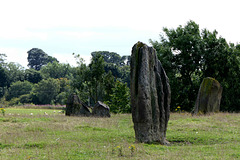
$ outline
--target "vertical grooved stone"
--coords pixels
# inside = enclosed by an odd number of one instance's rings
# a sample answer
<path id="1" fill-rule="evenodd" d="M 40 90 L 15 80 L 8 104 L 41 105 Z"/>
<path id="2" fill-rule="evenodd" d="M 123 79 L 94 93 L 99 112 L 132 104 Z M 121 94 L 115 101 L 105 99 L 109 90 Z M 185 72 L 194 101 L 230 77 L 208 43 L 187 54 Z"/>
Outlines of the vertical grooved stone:
<path id="1" fill-rule="evenodd" d="M 166 139 L 166 133 L 170 112 L 170 106 L 171 94 L 169 82 L 168 78 L 160 62 L 157 58 L 156 51 L 154 48 L 148 46 L 141 42 L 139 42 L 134 45 L 132 49 L 131 62 L 131 97 L 132 117 L 134 125 L 135 135 L 137 141 L 149 143 L 154 142 L 158 142 L 162 144 L 170 144 Z"/>

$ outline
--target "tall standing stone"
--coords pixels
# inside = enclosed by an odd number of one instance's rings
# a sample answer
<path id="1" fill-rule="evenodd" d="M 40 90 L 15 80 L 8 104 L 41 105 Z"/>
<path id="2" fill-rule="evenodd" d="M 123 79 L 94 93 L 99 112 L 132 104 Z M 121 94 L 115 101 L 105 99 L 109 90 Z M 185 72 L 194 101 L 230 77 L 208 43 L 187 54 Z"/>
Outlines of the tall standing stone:
<path id="1" fill-rule="evenodd" d="M 131 62 L 131 97 L 132 117 L 134 125 L 135 135 L 137 141 L 140 142 L 150 143 L 153 142 L 159 142 L 166 145 L 170 143 L 166 139 L 166 132 L 169 118 L 170 114 L 170 108 L 171 94 L 169 82 L 168 78 L 160 62 L 157 58 L 156 51 L 154 48 L 148 46 L 141 42 L 139 42 L 134 45 L 132 49 Z"/>
<path id="2" fill-rule="evenodd" d="M 205 113 L 218 112 L 220 111 L 220 105 L 222 94 L 222 89 L 221 85 L 217 80 L 213 78 L 207 77 L 208 78 L 204 78 L 202 83 L 201 84 L 199 89 L 197 98 L 195 104 L 194 111 L 193 109 L 193 114 L 202 113 L 207 114 Z"/>

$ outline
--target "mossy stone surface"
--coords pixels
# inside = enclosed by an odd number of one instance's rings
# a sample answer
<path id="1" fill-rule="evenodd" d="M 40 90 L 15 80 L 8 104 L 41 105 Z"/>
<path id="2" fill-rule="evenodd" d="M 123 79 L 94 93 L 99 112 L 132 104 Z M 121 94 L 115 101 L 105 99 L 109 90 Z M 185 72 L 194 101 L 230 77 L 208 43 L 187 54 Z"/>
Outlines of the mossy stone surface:
<path id="1" fill-rule="evenodd" d="M 219 112 L 220 108 L 220 104 L 222 95 L 222 89 L 221 85 L 216 79 L 209 77 L 205 78 L 204 78 L 199 89 L 198 96 L 196 101 L 195 106 L 193 113 L 194 114 L 204 113 L 203 114 L 214 112 Z"/>

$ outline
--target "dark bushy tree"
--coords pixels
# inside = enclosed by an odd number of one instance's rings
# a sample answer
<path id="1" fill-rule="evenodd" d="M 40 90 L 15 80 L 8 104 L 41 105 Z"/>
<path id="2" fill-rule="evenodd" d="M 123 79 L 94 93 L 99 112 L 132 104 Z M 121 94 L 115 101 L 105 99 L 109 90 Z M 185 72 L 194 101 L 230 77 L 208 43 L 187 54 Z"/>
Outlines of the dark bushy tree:
<path id="1" fill-rule="evenodd" d="M 5 92 L 7 86 L 9 86 L 9 80 L 10 82 L 9 77 L 9 76 L 6 69 L 6 65 L 5 61 L 6 55 L 4 54 L 0 54 L 0 98 L 2 98 L 4 96 Z"/>
<path id="2" fill-rule="evenodd" d="M 9 77 L 9 85 L 13 83 L 13 82 L 22 81 L 24 80 L 24 67 L 17 63 L 11 62 L 6 65 L 7 73 Z"/>
<path id="3" fill-rule="evenodd" d="M 130 56 L 122 56 L 122 57 L 118 54 L 114 52 L 103 51 L 99 51 L 97 52 L 93 52 L 91 53 L 92 57 L 94 57 L 99 54 L 103 57 L 105 63 L 104 68 L 104 69 L 107 74 L 110 70 L 112 73 L 112 74 L 115 78 L 116 79 L 120 80 L 125 83 L 127 83 L 128 87 L 130 87 Z"/>
<path id="4" fill-rule="evenodd" d="M 112 94 L 110 94 L 110 98 L 109 101 L 105 102 L 110 106 L 110 111 L 114 113 L 129 113 L 131 112 L 130 103 L 130 91 L 126 84 L 119 81 L 116 81 L 115 85 L 112 90 Z"/>
<path id="5" fill-rule="evenodd" d="M 72 83 L 73 88 L 78 91 L 77 93 L 79 94 L 81 98 L 85 103 L 88 98 L 88 103 L 89 101 L 92 106 L 96 101 L 103 101 L 111 103 L 112 105 L 116 105 L 118 99 L 119 100 L 125 99 L 120 103 L 125 103 L 129 104 L 129 93 L 125 93 L 129 89 L 124 83 L 120 82 L 121 78 L 122 70 L 120 70 L 113 63 L 107 63 L 107 65 L 106 64 L 102 55 L 100 54 L 95 54 L 92 58 L 91 62 L 89 66 L 85 65 L 81 59 L 80 57 L 79 66 L 77 69 L 78 73 Z M 130 110 L 128 110 L 130 106 L 129 105 L 125 106 L 120 104 L 119 105 L 115 110 L 114 112 L 127 112 Z M 126 65 L 126 66 L 119 67 L 127 71 L 130 67 Z M 112 97 L 110 96 L 114 96 L 114 100 L 117 100 L 115 101 L 111 101 Z M 106 65 L 107 67 L 112 68 L 106 71 Z M 119 78 L 113 77 L 117 75 L 116 74 L 119 74 Z M 131 74 L 128 72 L 126 72 L 126 74 Z M 120 85 L 116 86 L 116 83 Z M 111 72 L 114 71 L 114 73 Z"/>
<path id="6" fill-rule="evenodd" d="M 32 83 L 37 83 L 41 81 L 42 79 L 42 77 L 40 71 L 38 71 L 34 69 L 27 69 L 25 70 L 24 79 Z"/>
<path id="7" fill-rule="evenodd" d="M 39 71 L 43 65 L 45 65 L 49 63 L 49 62 L 51 63 L 55 61 L 59 61 L 55 58 L 47 55 L 43 50 L 37 48 L 33 48 L 27 52 L 28 54 L 28 58 L 27 56 L 28 61 L 28 65 L 29 67 Z"/>
<path id="8" fill-rule="evenodd" d="M 101 55 L 106 63 L 113 63 L 117 65 L 119 65 L 121 62 L 121 56 L 118 54 L 114 52 L 102 51 L 96 51 L 98 52 L 93 52 L 91 53 L 92 57 L 93 58 L 99 55 Z"/>
<path id="9" fill-rule="evenodd" d="M 60 84 L 59 80 L 51 78 L 48 79 L 44 80 L 43 80 L 39 82 L 39 83 L 35 85 L 34 91 L 36 95 L 36 96 L 41 104 L 51 104 L 55 99 L 58 94 L 59 94 L 60 90 Z"/>
<path id="10" fill-rule="evenodd" d="M 9 77 L 5 69 L 0 65 L 0 98 L 4 96 L 6 88 L 6 87 L 9 83 Z"/>
<path id="11" fill-rule="evenodd" d="M 73 73 L 71 66 L 69 64 L 65 64 L 59 63 L 57 61 L 53 61 L 55 62 L 49 63 L 45 66 L 42 67 L 40 71 L 42 76 L 43 76 L 44 79 L 51 78 L 57 79 L 58 78 L 71 78 L 72 76 L 72 71 Z"/>
<path id="12" fill-rule="evenodd" d="M 92 96 L 95 103 L 99 100 L 101 100 L 103 97 L 103 78 L 105 72 L 104 67 L 104 62 L 103 58 L 100 54 L 96 54 L 96 55 L 92 57 L 91 63 L 89 65 L 90 70 L 88 78 L 89 78 L 88 84 L 90 87 L 92 91 Z"/>
<path id="13" fill-rule="evenodd" d="M 172 109 L 173 109 L 180 105 L 182 109 L 190 111 L 194 106 L 200 84 L 203 78 L 208 77 L 212 77 L 218 80 L 223 85 L 223 96 L 221 106 L 221 110 L 240 110 L 239 105 L 236 105 L 234 99 L 238 99 L 239 93 L 237 96 L 228 86 L 238 86 L 235 80 L 240 80 L 236 75 L 239 74 L 239 53 L 236 45 L 231 44 L 229 45 L 224 38 L 217 36 L 217 31 L 210 32 L 206 28 L 200 32 L 199 26 L 193 21 L 189 21 L 184 27 L 180 26 L 175 29 L 170 29 L 164 28 L 163 30 L 166 36 L 162 35 L 160 37 L 160 42 L 150 40 L 150 42 L 157 51 L 158 53 L 158 57 L 161 61 L 169 78 L 172 91 Z"/>
<path id="14" fill-rule="evenodd" d="M 13 83 L 12 83 L 10 87 L 9 86 L 8 94 L 6 96 L 6 100 L 8 101 L 12 99 L 13 98 L 18 98 L 23 95 L 30 94 L 31 90 L 32 92 L 33 86 L 30 82 L 26 81 L 18 81 Z"/>

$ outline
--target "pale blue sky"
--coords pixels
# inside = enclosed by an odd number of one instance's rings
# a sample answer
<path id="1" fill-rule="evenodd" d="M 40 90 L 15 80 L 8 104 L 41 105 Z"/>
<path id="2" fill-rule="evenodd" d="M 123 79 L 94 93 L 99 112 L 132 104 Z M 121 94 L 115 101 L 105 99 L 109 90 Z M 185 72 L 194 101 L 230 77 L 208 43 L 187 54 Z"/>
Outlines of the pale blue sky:
<path id="1" fill-rule="evenodd" d="M 221 36 L 227 39 L 228 42 L 236 43 L 240 41 L 240 25 L 239 21 L 240 9 L 239 11 L 240 2 L 236 0 L 221 1 L 217 0 L 153 0 L 122 0 L 120 1 L 108 0 L 22 0 L 0 0 L 0 53 L 5 53 L 8 57 L 8 61 L 17 62 L 26 67 L 27 65 L 27 51 L 33 48 L 40 48 L 48 54 L 55 57 L 62 62 L 67 62 L 74 65 L 75 61 L 72 55 L 73 52 L 81 55 L 88 64 L 90 57 L 90 53 L 94 51 L 107 51 L 116 52 L 121 55 L 130 55 L 132 47 L 138 40 L 148 44 L 148 39 L 158 40 L 159 35 L 162 31 L 162 27 L 175 28 L 180 25 L 185 25 L 187 21 L 192 20 L 199 24 L 201 28 L 206 28 L 211 31 L 216 29 Z"/>

